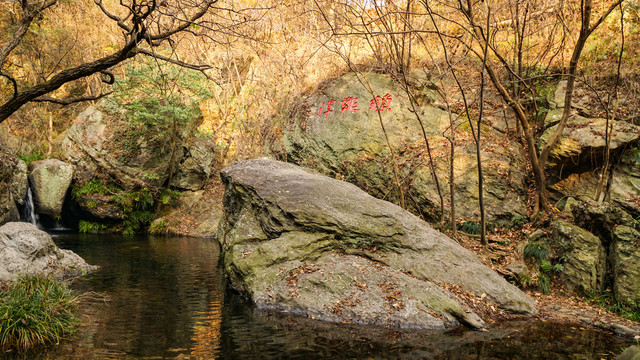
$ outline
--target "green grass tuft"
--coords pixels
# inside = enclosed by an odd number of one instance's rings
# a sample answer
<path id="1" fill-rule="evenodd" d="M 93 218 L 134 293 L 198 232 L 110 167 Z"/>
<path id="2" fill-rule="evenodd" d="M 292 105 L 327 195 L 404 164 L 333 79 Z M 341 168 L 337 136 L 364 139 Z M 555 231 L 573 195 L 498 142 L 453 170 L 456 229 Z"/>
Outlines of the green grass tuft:
<path id="1" fill-rule="evenodd" d="M 548 247 L 546 243 L 540 242 L 531 242 L 526 244 L 523 251 L 524 258 L 531 258 L 536 260 L 536 262 L 540 263 L 544 260 L 548 260 L 550 252 Z"/>
<path id="2" fill-rule="evenodd" d="M 94 234 L 99 233 L 107 229 L 107 225 L 105 224 L 98 223 L 81 220 L 78 225 L 80 234 L 81 233 L 89 233 Z"/>
<path id="3" fill-rule="evenodd" d="M 16 282 L 10 284 L 0 292 L 0 348 L 5 351 L 12 350 L 24 351 L 39 346 L 54 344 L 74 333 L 79 321 L 73 312 L 75 308 L 74 302 L 77 297 L 67 286 L 51 278 L 38 275 L 21 276 Z"/>

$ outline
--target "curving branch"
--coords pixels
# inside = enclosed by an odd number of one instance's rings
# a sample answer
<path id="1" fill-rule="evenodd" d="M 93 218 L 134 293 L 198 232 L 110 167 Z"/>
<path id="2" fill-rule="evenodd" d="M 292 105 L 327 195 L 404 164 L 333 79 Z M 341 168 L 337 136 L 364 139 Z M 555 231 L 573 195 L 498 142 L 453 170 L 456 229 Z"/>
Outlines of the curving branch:
<path id="1" fill-rule="evenodd" d="M 170 63 L 189 69 L 199 71 L 203 71 L 211 69 L 213 66 L 205 64 L 198 65 L 196 64 L 192 64 L 165 56 L 159 54 L 149 50 L 141 48 L 134 49 L 134 54 L 142 54 Z"/>
<path id="2" fill-rule="evenodd" d="M 25 104 L 56 90 L 66 83 L 104 71 L 126 60 L 135 56 L 134 48 L 138 45 L 135 41 L 130 41 L 119 51 L 89 63 L 82 64 L 76 67 L 64 70 L 60 72 L 48 80 L 33 86 L 16 94 L 9 100 L 0 106 L 0 123 L 7 118 Z"/>
<path id="3" fill-rule="evenodd" d="M 64 99 L 60 99 L 49 96 L 41 96 L 36 98 L 31 101 L 34 102 L 47 102 L 65 106 L 75 103 L 81 102 L 98 100 L 112 93 L 111 90 L 110 92 L 102 93 L 98 95 L 94 96 L 88 96 L 76 97 Z"/>
<path id="4" fill-rule="evenodd" d="M 7 78 L 12 84 L 13 86 L 13 97 L 15 97 L 17 95 L 18 91 L 17 83 L 15 79 L 11 76 L 2 72 L 0 72 L 0 76 Z"/>
<path id="5" fill-rule="evenodd" d="M 20 44 L 34 19 L 43 16 L 42 12 L 55 4 L 59 0 L 20 0 L 23 14 L 11 39 L 0 48 L 0 77 L 6 77 L 13 85 L 13 93 L 11 98 L 3 99 L 4 103 L 0 103 L 0 123 L 28 102 L 47 102 L 64 105 L 82 101 L 95 100 L 108 94 L 61 99 L 49 94 L 65 84 L 98 73 L 102 75 L 101 80 L 108 84 L 114 84 L 115 77 L 112 71 L 113 67 L 140 54 L 203 73 L 213 67 L 205 64 L 194 64 L 183 61 L 173 55 L 166 56 L 153 49 L 168 44 L 173 48 L 177 34 L 191 34 L 212 39 L 215 34 L 224 35 L 233 34 L 250 38 L 250 36 L 236 32 L 239 25 L 252 21 L 249 15 L 240 10 L 215 6 L 219 0 L 119 0 L 114 5 L 107 4 L 102 0 L 92 0 L 101 12 L 123 30 L 124 44 L 119 50 L 96 60 L 76 65 L 55 73 L 59 62 L 53 68 L 50 74 L 41 78 L 38 83 L 22 89 L 19 79 L 3 67 L 11 52 Z M 215 16 L 211 18 L 206 15 L 210 12 Z M 119 7 L 117 12 L 111 6 Z M 45 1 L 37 6 L 40 1 Z"/>

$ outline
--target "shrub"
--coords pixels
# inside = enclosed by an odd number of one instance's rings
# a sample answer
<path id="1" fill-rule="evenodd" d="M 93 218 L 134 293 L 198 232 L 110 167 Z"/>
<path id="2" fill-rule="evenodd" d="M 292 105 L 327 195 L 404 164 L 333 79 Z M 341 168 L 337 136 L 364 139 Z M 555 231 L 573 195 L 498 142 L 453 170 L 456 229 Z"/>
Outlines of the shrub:
<path id="1" fill-rule="evenodd" d="M 122 230 L 123 235 L 133 235 L 141 228 L 148 225 L 153 219 L 153 212 L 151 212 L 154 201 L 152 193 L 146 188 L 131 192 L 124 192 L 117 195 L 113 196 L 113 200 L 122 211 L 123 215 Z"/>
<path id="2" fill-rule="evenodd" d="M 22 351 L 38 346 L 49 344 L 56 344 L 62 339 L 73 333 L 79 321 L 73 313 L 75 306 L 74 302 L 77 297 L 67 286 L 51 278 L 38 275 L 29 275 L 20 278 L 0 292 L 0 347 L 4 350 L 16 349 Z"/>

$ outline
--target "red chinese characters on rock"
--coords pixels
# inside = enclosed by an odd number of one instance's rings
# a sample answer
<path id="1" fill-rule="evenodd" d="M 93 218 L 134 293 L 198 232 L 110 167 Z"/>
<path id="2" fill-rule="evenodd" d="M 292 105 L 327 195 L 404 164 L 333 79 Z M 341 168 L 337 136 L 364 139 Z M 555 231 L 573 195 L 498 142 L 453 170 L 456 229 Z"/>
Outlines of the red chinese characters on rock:
<path id="1" fill-rule="evenodd" d="M 391 111 L 390 107 L 392 99 L 392 97 L 390 94 L 386 94 L 383 96 L 376 96 L 374 99 L 370 100 L 370 106 L 368 110 L 382 111 L 384 110 Z M 352 112 L 358 111 L 362 110 L 358 108 L 358 98 L 348 96 L 341 101 L 340 115 L 346 112 Z M 324 114 L 327 118 L 329 114 L 333 112 L 332 107 L 337 101 L 331 98 L 326 104 L 324 101 L 318 110 L 317 115 L 321 115 Z"/>
<path id="2" fill-rule="evenodd" d="M 325 103 L 323 102 L 319 109 L 318 114 L 318 115 L 323 114 L 325 114 L 327 118 L 329 114 L 330 113 L 334 111 L 332 111 L 332 107 L 336 102 L 336 100 L 332 99 L 327 103 L 326 102 L 327 108 L 328 109 L 324 112 L 322 112 L 322 110 L 325 105 Z"/>
<path id="3" fill-rule="evenodd" d="M 388 93 L 383 96 L 377 96 L 373 99 L 370 101 L 370 105 L 369 110 L 382 111 L 386 109 L 386 110 L 390 111 L 390 105 L 392 100 L 392 96 Z"/>
<path id="4" fill-rule="evenodd" d="M 341 101 L 341 110 L 340 114 L 341 114 L 345 111 L 357 111 L 361 110 L 357 108 L 358 104 L 358 98 L 354 98 L 349 96 Z"/>

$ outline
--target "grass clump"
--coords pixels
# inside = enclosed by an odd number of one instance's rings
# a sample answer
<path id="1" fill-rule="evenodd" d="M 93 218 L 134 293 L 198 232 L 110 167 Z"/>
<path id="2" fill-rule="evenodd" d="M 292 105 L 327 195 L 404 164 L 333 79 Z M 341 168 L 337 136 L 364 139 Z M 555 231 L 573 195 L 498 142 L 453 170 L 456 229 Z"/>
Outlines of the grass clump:
<path id="1" fill-rule="evenodd" d="M 554 273 L 560 273 L 565 269 L 561 263 L 552 264 L 550 261 L 550 250 L 548 244 L 544 241 L 534 241 L 526 244 L 523 250 L 523 254 L 526 260 L 527 259 L 533 260 L 537 265 L 538 269 L 537 284 L 542 293 L 547 294 L 551 293 L 551 283 Z"/>
<path id="2" fill-rule="evenodd" d="M 88 182 L 81 186 L 74 186 L 72 189 L 72 194 L 73 198 L 77 200 L 84 196 L 96 194 L 109 195 L 121 191 L 118 187 L 110 184 L 105 185 L 103 181 L 97 179 Z"/>
<path id="3" fill-rule="evenodd" d="M 168 225 L 169 225 L 166 219 L 158 219 L 151 223 L 151 224 L 148 231 L 150 235 L 166 235 L 168 230 Z"/>
<path id="4" fill-rule="evenodd" d="M 96 234 L 106 230 L 108 225 L 99 223 L 81 220 L 78 225 L 79 231 L 81 233 L 85 233 Z"/>
<path id="5" fill-rule="evenodd" d="M 74 333 L 79 322 L 78 318 L 74 314 L 76 295 L 65 285 L 49 277 L 38 275 L 27 275 L 20 278 L 0 291 L 0 346 L 4 351 L 13 350 L 24 351 L 39 346 L 54 344 Z"/>
<path id="6" fill-rule="evenodd" d="M 596 304 L 601 307 L 618 314 L 622 317 L 636 322 L 640 323 L 640 302 L 636 302 L 635 306 L 626 305 L 618 301 L 615 297 L 613 293 L 610 289 L 606 289 L 603 291 L 599 292 L 592 297 L 587 299 L 588 301 Z"/>

